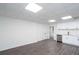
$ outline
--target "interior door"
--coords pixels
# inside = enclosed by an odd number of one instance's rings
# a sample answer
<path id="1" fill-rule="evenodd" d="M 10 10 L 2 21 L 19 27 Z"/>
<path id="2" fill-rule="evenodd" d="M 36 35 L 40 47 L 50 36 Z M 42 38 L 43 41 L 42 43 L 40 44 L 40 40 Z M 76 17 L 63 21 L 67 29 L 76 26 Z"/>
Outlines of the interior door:
<path id="1" fill-rule="evenodd" d="M 50 26 L 50 39 L 54 39 L 54 26 Z"/>

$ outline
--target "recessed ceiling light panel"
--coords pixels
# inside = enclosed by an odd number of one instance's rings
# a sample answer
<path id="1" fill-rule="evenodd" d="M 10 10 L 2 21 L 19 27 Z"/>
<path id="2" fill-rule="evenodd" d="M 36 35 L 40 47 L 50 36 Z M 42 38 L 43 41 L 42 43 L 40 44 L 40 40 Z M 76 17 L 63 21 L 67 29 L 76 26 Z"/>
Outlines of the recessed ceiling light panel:
<path id="1" fill-rule="evenodd" d="M 34 3 L 30 3 L 24 8 L 26 9 L 35 13 L 36 13 L 42 9 L 42 7 Z"/>
<path id="2" fill-rule="evenodd" d="M 50 20 L 47 22 L 56 22 L 56 20 Z"/>
<path id="3" fill-rule="evenodd" d="M 63 20 L 71 19 L 73 17 L 71 16 L 66 16 L 61 18 Z"/>

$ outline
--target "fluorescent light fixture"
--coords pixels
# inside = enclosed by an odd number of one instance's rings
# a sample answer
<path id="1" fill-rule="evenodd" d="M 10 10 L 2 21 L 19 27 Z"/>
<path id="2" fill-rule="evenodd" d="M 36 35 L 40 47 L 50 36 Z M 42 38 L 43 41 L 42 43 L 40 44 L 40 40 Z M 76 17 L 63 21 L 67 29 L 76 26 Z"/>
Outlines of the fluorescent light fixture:
<path id="1" fill-rule="evenodd" d="M 73 17 L 71 16 L 66 16 L 61 18 L 61 19 L 65 20 L 70 19 Z"/>
<path id="2" fill-rule="evenodd" d="M 30 3 L 24 8 L 26 9 L 35 13 L 36 13 L 42 9 L 42 7 L 34 3 Z"/>
<path id="3" fill-rule="evenodd" d="M 56 22 L 56 20 L 50 20 L 47 22 Z"/>

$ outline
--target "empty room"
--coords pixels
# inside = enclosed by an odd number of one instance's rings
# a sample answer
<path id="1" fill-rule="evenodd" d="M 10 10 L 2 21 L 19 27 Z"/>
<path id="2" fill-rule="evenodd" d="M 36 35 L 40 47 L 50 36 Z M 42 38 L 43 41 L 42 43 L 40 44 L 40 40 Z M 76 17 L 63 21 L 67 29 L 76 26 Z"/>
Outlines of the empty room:
<path id="1" fill-rule="evenodd" d="M 0 55 L 79 55 L 79 3 L 0 3 Z"/>

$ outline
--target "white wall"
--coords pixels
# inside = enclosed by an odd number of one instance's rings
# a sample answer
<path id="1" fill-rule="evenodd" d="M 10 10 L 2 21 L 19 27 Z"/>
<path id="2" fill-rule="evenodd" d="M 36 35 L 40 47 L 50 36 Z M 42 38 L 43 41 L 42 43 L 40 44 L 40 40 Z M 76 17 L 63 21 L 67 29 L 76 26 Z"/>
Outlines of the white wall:
<path id="1" fill-rule="evenodd" d="M 13 19 L 4 17 L 0 17 L 0 51 L 3 50 L 12 48 L 23 45 L 32 43 L 42 40 L 49 38 L 48 35 L 49 35 L 48 32 L 49 34 L 49 29 L 48 25 L 35 23 L 33 22 L 31 22 L 24 20 Z"/>
<path id="2" fill-rule="evenodd" d="M 63 35 L 63 42 L 66 43 L 79 46 L 79 21 L 72 21 L 74 22 L 61 23 L 54 25 L 52 26 L 55 26 L 55 30 L 54 35 L 55 40 L 57 40 L 57 36 L 55 35 L 59 34 Z M 68 33 L 69 31 L 70 35 L 68 37 Z"/>

